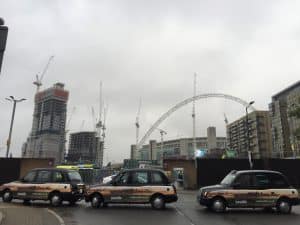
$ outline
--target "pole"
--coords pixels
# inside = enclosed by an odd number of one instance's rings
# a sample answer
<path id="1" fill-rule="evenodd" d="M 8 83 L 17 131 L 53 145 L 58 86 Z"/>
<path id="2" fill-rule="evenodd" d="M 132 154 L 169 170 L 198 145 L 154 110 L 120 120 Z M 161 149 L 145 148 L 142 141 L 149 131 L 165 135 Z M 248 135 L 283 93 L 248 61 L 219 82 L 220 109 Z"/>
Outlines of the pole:
<path id="1" fill-rule="evenodd" d="M 250 140 L 249 129 L 248 108 L 250 106 L 255 102 L 253 101 L 251 101 L 246 107 L 246 125 L 247 141 L 247 149 L 249 164 L 251 170 L 253 168 L 252 157 L 250 149 Z"/>
<path id="2" fill-rule="evenodd" d="M 193 149 L 195 155 L 196 147 L 196 118 L 195 105 L 196 89 L 197 74 L 195 72 L 194 77 L 194 86 L 193 101 L 192 115 L 193 123 Z"/>
<path id="3" fill-rule="evenodd" d="M 16 103 L 18 101 L 14 100 L 13 101 L 13 108 L 11 121 L 10 125 L 9 136 L 7 141 L 7 145 L 6 158 L 8 158 L 10 147 L 12 133 L 14 118 L 15 115 Z"/>

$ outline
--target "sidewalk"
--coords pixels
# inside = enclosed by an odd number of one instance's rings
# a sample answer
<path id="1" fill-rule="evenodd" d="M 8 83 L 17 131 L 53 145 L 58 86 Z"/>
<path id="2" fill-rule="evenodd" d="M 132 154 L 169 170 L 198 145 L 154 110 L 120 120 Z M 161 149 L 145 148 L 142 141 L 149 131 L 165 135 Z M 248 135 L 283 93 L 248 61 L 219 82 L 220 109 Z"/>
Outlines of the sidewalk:
<path id="1" fill-rule="evenodd" d="M 0 209 L 0 225 L 54 225 L 62 225 L 62 223 L 52 212 L 47 209 L 43 208 L 37 208 L 18 206 L 14 206 L 10 207 L 10 206 L 5 207 L 0 204 L 1 208 Z"/>

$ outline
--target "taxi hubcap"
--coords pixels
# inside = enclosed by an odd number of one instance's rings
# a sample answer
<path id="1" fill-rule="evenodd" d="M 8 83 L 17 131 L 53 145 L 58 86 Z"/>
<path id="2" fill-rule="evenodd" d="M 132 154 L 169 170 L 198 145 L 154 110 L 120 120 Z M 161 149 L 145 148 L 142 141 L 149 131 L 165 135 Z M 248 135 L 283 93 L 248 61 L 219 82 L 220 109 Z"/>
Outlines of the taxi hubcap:
<path id="1" fill-rule="evenodd" d="M 9 192 L 5 192 L 3 196 L 4 199 L 6 200 L 10 200 L 11 196 L 11 193 Z"/>
<path id="2" fill-rule="evenodd" d="M 60 204 L 60 197 L 56 195 L 52 197 L 52 203 L 55 207 L 56 206 Z"/>
<path id="3" fill-rule="evenodd" d="M 220 200 L 216 200 L 215 202 L 214 200 L 213 207 L 214 211 L 219 212 L 225 211 L 224 210 L 224 203 Z"/>
<path id="4" fill-rule="evenodd" d="M 280 211 L 285 213 L 289 212 L 289 210 L 290 206 L 288 202 L 283 202 L 285 201 L 281 202 L 280 201 L 279 207 Z"/>
<path id="5" fill-rule="evenodd" d="M 163 204 L 163 199 L 158 197 L 156 198 L 155 199 L 153 203 L 156 209 L 157 208 L 162 208 Z"/>
<path id="6" fill-rule="evenodd" d="M 99 198 L 97 197 L 93 197 L 92 201 L 92 205 L 95 207 L 97 207 L 99 204 Z"/>

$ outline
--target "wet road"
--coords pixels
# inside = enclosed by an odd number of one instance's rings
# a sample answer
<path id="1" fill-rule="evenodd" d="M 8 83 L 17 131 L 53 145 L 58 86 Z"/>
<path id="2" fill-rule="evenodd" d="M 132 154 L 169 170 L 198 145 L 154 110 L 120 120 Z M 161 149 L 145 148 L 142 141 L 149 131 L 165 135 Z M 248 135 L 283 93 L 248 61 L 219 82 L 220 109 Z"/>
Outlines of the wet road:
<path id="1" fill-rule="evenodd" d="M 65 206 L 53 210 L 57 213 L 65 220 L 66 225 L 97 225 L 101 224 L 106 225 L 115 225 L 119 224 L 126 225 L 150 225 L 159 224 L 182 225 L 272 225 L 277 225 L 288 224 L 295 225 L 300 224 L 300 206 L 294 207 L 291 215 L 280 215 L 275 212 L 265 212 L 261 210 L 230 210 L 223 214 L 216 214 L 198 205 L 198 204 L 195 200 L 195 192 L 184 192 L 179 195 L 179 201 L 174 204 L 169 204 L 165 210 L 160 211 L 154 210 L 148 205 L 111 205 L 107 208 L 93 209 L 87 204 L 83 202 L 74 207 Z"/>
<path id="2" fill-rule="evenodd" d="M 226 213 L 220 214 L 213 213 L 202 207 L 195 201 L 196 192 L 188 192 L 179 193 L 179 200 L 177 203 L 169 204 L 165 210 L 160 211 L 154 210 L 148 205 L 110 205 L 107 208 L 93 209 L 89 205 L 82 201 L 75 206 L 69 206 L 66 204 L 57 208 L 50 207 L 46 202 L 35 202 L 30 206 L 25 207 L 44 208 L 49 208 L 57 213 L 64 221 L 66 225 L 136 225 L 152 225 L 156 224 L 175 225 L 290 225 L 300 225 L 300 206 L 294 207 L 292 213 L 289 215 L 282 215 L 275 212 L 265 212 L 261 210 L 228 210 Z M 19 202 L 10 203 L 9 205 L 18 206 L 16 205 L 24 206 Z M 5 203 L 0 203 L 1 206 Z"/>

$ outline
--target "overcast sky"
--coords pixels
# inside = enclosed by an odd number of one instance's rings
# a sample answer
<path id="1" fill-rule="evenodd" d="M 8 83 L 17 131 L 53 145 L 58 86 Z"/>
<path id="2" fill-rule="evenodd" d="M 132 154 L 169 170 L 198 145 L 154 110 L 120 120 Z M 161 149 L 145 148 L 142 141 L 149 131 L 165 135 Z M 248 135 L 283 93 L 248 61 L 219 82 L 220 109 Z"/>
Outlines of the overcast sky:
<path id="1" fill-rule="evenodd" d="M 56 55 L 44 78 L 42 88 L 50 87 L 57 81 L 65 83 L 65 88 L 71 92 L 68 104 L 68 117 L 73 107 L 77 107 L 68 128 L 72 132 L 79 131 L 83 120 L 85 120 L 83 130 L 93 130 L 91 107 L 98 111 L 99 93 L 99 83 L 102 79 L 105 102 L 108 106 L 106 147 L 103 160 L 107 161 L 119 162 L 130 156 L 130 144 L 135 144 L 135 128 L 134 124 L 140 98 L 143 100 L 140 119 L 141 137 L 161 115 L 177 103 L 193 95 L 193 73 L 198 73 L 197 94 L 214 93 L 225 93 L 241 98 L 247 101 L 254 100 L 256 109 L 267 110 L 272 95 L 299 80 L 300 68 L 300 1 L 252 0 L 219 1 L 205 0 L 186 1 L 178 0 L 167 1 L 157 0 L 101 0 L 93 1 L 81 0 L 67 1 L 55 0 L 47 1 L 33 0 L 29 1 L 1 0 L 0 9 L 0 17 L 4 18 L 9 30 L 7 45 L 0 77 L 0 156 L 5 156 L 5 146 L 8 134 L 12 104 L 3 99 L 10 95 L 27 98 L 26 102 L 19 103 L 17 107 L 11 148 L 14 156 L 21 156 L 21 145 L 26 139 L 32 127 L 33 102 L 36 87 L 32 84 L 36 74 L 42 71 L 50 55 Z M 217 126 L 217 136 L 225 136 L 224 112 L 230 123 L 244 114 L 245 109 L 237 103 L 229 100 L 208 98 L 197 102 L 197 135 L 206 135 L 207 126 Z M 170 116 L 160 127 L 168 132 L 166 139 L 192 136 L 192 105 L 188 105 Z M 159 131 L 153 133 L 151 139 L 159 139 Z"/>

